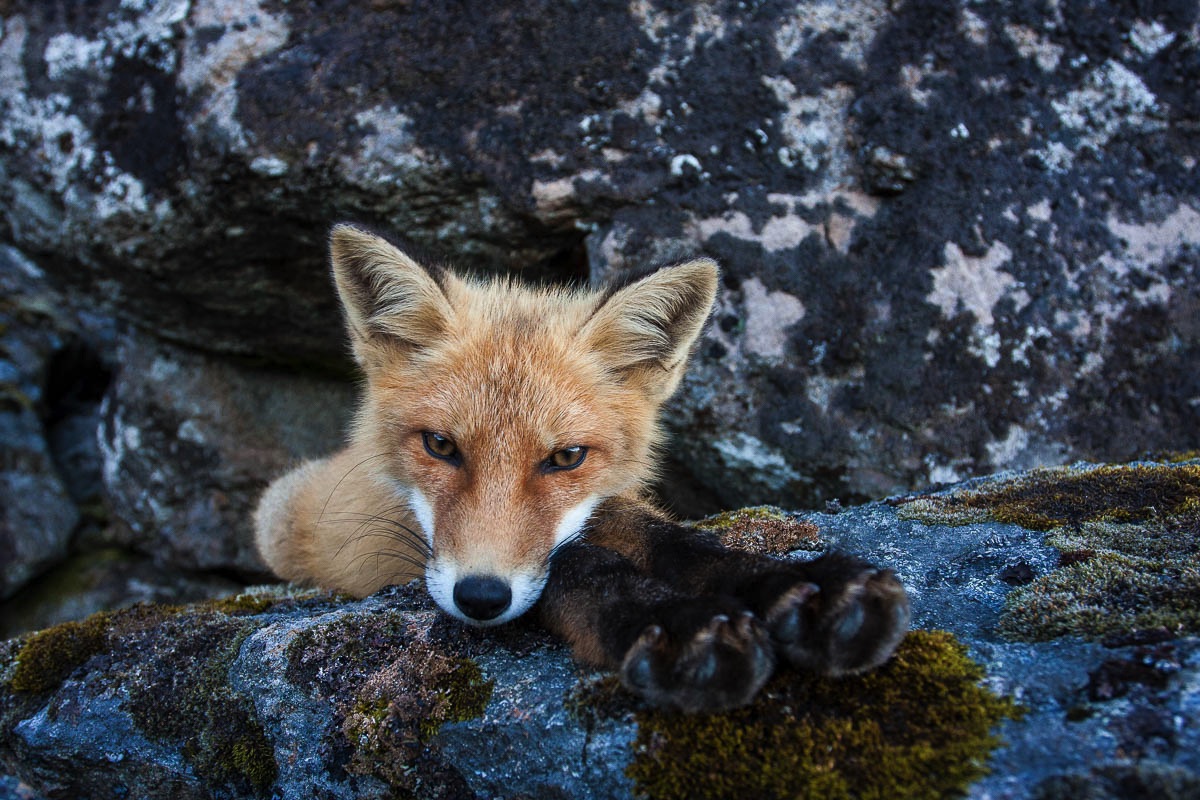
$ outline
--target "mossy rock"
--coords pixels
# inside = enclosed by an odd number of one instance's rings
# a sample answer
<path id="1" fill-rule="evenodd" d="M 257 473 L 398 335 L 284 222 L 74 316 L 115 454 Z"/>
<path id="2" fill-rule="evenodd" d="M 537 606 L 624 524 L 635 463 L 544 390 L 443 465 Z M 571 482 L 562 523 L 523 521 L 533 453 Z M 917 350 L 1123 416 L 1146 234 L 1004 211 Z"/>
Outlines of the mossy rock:
<path id="1" fill-rule="evenodd" d="M 168 621 L 155 632 L 155 641 L 147 644 L 154 656 L 141 665 L 128 683 L 130 697 L 125 706 L 138 726 L 149 738 L 177 745 L 197 774 L 218 786 L 230 786 L 242 794 L 262 795 L 273 784 L 277 771 L 273 747 L 266 737 L 250 700 L 229 687 L 229 670 L 243 642 L 257 626 L 221 613 L 204 612 Z"/>
<path id="2" fill-rule="evenodd" d="M 9 684 L 14 691 L 36 694 L 50 692 L 58 688 L 69 676 L 93 657 L 111 648 L 123 635 L 152 627 L 165 617 L 180 612 L 180 607 L 139 604 L 126 609 L 100 612 L 78 621 L 70 621 L 21 637 L 13 658 L 14 666 Z"/>
<path id="3" fill-rule="evenodd" d="M 1200 481 L 1200 464 L 1141 464 L 1036 470 L 1014 480 L 991 481 L 975 488 L 918 498 L 901 504 L 897 514 L 903 518 L 950 525 L 992 521 L 1016 524 L 1031 530 L 1049 531 L 1044 543 L 1060 551 L 1060 567 L 1009 593 L 998 629 L 1010 639 L 1041 641 L 1069 635 L 1098 639 L 1114 633 L 1161 627 L 1180 634 L 1200 633 Z"/>
<path id="4" fill-rule="evenodd" d="M 324 696 L 341 698 L 334 713 L 340 733 L 329 745 L 346 755 L 342 768 L 351 775 L 379 778 L 399 797 L 426 797 L 433 787 L 458 787 L 467 792 L 462 777 L 440 757 L 433 742 L 443 725 L 480 718 L 491 699 L 494 681 L 486 679 L 465 645 L 475 634 L 455 629 L 453 639 L 444 639 L 429 628 L 455 625 L 442 619 L 420 586 L 388 589 L 395 596 L 415 600 L 422 611 L 391 609 L 369 615 L 347 614 L 327 623 L 310 627 L 293 638 L 287 648 L 287 677 L 290 684 Z"/>
<path id="5" fill-rule="evenodd" d="M 712 515 L 693 524 L 697 529 L 716 533 L 724 545 L 737 549 L 773 555 L 783 555 L 800 550 L 819 551 L 825 547 L 816 525 L 789 514 L 774 506 L 753 506 Z"/>
<path id="6" fill-rule="evenodd" d="M 633 760 L 626 771 L 640 795 L 654 800 L 734 798 L 888 798 L 938 798 L 958 794 L 986 772 L 985 759 L 1000 740 L 991 732 L 1001 720 L 1018 716 L 1021 710 L 1010 699 L 996 696 L 979 685 L 984 673 L 951 634 L 940 631 L 913 631 L 886 665 L 865 675 L 834 679 L 781 670 L 749 707 L 714 715 L 688 715 L 645 708 L 634 712 L 638 728 Z M 621 693 L 609 680 L 584 689 L 571 703 L 578 713 L 604 716 L 620 712 Z"/>
<path id="7" fill-rule="evenodd" d="M 899 517 L 934 524 L 961 525 L 988 521 L 1015 524 L 1031 530 L 1046 530 L 1092 522 L 1142 522 L 1178 513 L 1200 501 L 1200 464 L 1141 464 L 1109 465 L 1087 468 L 1058 468 L 1034 470 L 1015 479 L 990 481 L 973 488 L 897 501 Z"/>
<path id="8" fill-rule="evenodd" d="M 494 681 L 484 679 L 479 665 L 471 659 L 450 656 L 425 648 L 415 647 L 414 651 L 372 677 L 360 691 L 352 707 L 346 711 L 342 729 L 352 755 L 346 768 L 351 774 L 376 776 L 397 790 L 419 796 L 424 782 L 430 779 L 429 768 L 438 766 L 427 745 L 445 724 L 472 720 L 482 716 L 492 696 Z"/>
<path id="9" fill-rule="evenodd" d="M 96 657 L 108 660 L 108 680 L 120 680 L 129 692 L 125 706 L 136 724 L 150 739 L 175 744 L 198 775 L 220 786 L 229 786 L 241 794 L 263 794 L 275 780 L 276 768 L 273 750 L 255 716 L 252 704 L 228 686 L 228 671 L 242 643 L 256 626 L 211 608 L 140 604 L 123 610 L 97 613 L 83 620 L 63 623 L 19 639 L 11 660 L 9 686 L 16 694 L 46 696 Z"/>
<path id="10" fill-rule="evenodd" d="M 1098 639 L 1114 633 L 1161 628 L 1179 634 L 1200 632 L 1200 567 L 1196 567 L 1197 548 L 1194 542 L 1191 547 L 1168 559 L 1145 558 L 1114 551 L 1092 551 L 1089 557 L 1061 567 L 1010 593 L 999 626 L 1001 634 L 1016 640 L 1042 641 L 1069 635 Z"/>
<path id="11" fill-rule="evenodd" d="M 15 666 L 10 683 L 11 688 L 19 692 L 40 693 L 54 690 L 76 669 L 107 646 L 107 615 L 97 615 L 85 620 L 67 622 L 33 634 L 26 639 L 14 659 Z"/>

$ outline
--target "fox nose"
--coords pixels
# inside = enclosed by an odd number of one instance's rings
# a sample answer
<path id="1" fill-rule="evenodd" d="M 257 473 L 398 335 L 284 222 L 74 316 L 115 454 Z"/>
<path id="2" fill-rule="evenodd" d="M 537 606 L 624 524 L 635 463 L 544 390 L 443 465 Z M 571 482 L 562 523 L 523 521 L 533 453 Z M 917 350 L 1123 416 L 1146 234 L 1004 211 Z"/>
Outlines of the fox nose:
<path id="1" fill-rule="evenodd" d="M 453 593 L 454 600 L 459 609 L 470 618 L 480 621 L 492 620 L 501 615 L 511 604 L 512 594 L 508 583 L 498 578 L 490 576 L 468 576 L 456 582 Z"/>

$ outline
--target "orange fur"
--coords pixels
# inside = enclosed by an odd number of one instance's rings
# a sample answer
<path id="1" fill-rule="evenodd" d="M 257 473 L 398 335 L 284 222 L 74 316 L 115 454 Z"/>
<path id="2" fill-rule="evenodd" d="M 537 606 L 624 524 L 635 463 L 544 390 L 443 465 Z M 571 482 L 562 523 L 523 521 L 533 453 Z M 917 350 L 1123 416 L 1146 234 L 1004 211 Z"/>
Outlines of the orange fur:
<path id="1" fill-rule="evenodd" d="M 432 595 L 447 612 L 471 622 L 501 623 L 527 610 L 541 593 L 552 548 L 583 533 L 586 521 L 601 500 L 637 497 L 654 475 L 659 407 L 677 386 L 716 293 L 717 265 L 705 259 L 667 268 L 613 293 L 525 287 L 507 279 L 471 280 L 449 273 L 432 273 L 381 238 L 344 224 L 332 231 L 332 266 L 354 353 L 367 380 L 347 449 L 327 459 L 306 463 L 270 485 L 255 514 L 256 540 L 266 562 L 279 576 L 361 595 L 424 575 Z M 492 620 L 469 619 L 455 603 L 454 588 L 465 576 L 493 576 L 512 586 L 512 606 Z M 570 470 L 546 468 L 556 452 L 586 447 L 582 462 Z M 457 448 L 457 462 L 439 458 L 425 448 L 429 433 L 438 434 Z"/>

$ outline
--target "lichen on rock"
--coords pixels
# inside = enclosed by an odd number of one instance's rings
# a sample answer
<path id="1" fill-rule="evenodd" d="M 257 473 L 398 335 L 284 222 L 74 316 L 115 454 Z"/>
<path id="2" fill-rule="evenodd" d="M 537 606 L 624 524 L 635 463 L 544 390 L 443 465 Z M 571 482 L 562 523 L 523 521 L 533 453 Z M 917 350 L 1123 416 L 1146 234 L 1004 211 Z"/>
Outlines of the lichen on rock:
<path id="1" fill-rule="evenodd" d="M 800 550 L 817 551 L 823 549 L 824 545 L 816 525 L 772 506 L 754 506 L 725 512 L 708 517 L 695 523 L 697 529 L 716 532 L 724 545 L 738 549 L 774 555 L 783 555 Z"/>
<path id="2" fill-rule="evenodd" d="M 425 610 L 387 609 L 372 615 L 346 614 L 329 623 L 310 627 L 294 638 L 287 651 L 289 681 L 303 688 L 337 698 L 331 709 L 336 721 L 331 747 L 346 752 L 344 768 L 348 774 L 378 778 L 402 796 L 421 796 L 439 786 L 462 785 L 462 778 L 438 756 L 438 750 L 429 744 L 444 724 L 472 720 L 483 714 L 494 688 L 462 643 L 435 635 L 440 619 L 424 599 Z M 398 589 L 398 595 L 412 599 L 418 590 Z"/>
<path id="3" fill-rule="evenodd" d="M 491 696 L 494 682 L 484 679 L 479 666 L 470 659 L 448 656 L 427 645 L 409 644 L 402 657 L 370 678 L 357 694 L 351 707 L 346 709 L 342 730 L 353 752 L 346 769 L 353 774 L 378 776 L 393 787 L 417 793 L 424 777 L 422 766 L 430 761 L 428 742 L 445 723 L 466 721 L 481 716 Z"/>
<path id="4" fill-rule="evenodd" d="M 144 604 L 117 611 L 97 613 L 83 620 L 67 622 L 17 640 L 8 687 L 28 705 L 55 692 L 69 678 L 80 675 L 91 661 L 102 662 L 109 681 L 121 687 L 122 705 L 146 739 L 177 747 L 183 759 L 211 786 L 228 788 L 240 794 L 262 795 L 273 782 L 276 770 L 273 751 L 249 701 L 228 688 L 227 672 L 242 643 L 256 625 L 212 608 Z M 4 727 L 19 720 L 10 717 Z"/>
<path id="5" fill-rule="evenodd" d="M 137 679 L 131 684 L 126 705 L 138 726 L 151 738 L 175 743 L 199 775 L 217 786 L 229 786 L 240 792 L 262 796 L 274 781 L 276 770 L 273 749 L 248 699 L 235 693 L 228 685 L 228 669 L 255 625 L 222 613 L 201 613 L 198 618 L 167 622 L 155 632 L 154 640 L 147 645 L 155 651 L 155 658 L 138 671 Z"/>
<path id="6" fill-rule="evenodd" d="M 1018 477 L 988 481 L 955 491 L 900 501 L 899 514 L 903 518 L 950 525 L 995 521 L 1048 532 L 1044 542 L 1060 551 L 1058 568 L 1009 593 L 998 629 L 1009 638 L 1038 641 L 1069 635 L 1099 638 L 1114 632 L 1160 627 L 1181 634 L 1200 633 L 1200 464 L 1191 461 L 1180 463 L 1143 463 L 1036 470 Z"/>
<path id="7" fill-rule="evenodd" d="M 987 520 L 1016 524 L 1029 529 L 1043 530 L 1092 522 L 1139 522 L 1185 510 L 1187 506 L 1200 502 L 1200 463 L 1142 463 L 1039 469 L 1014 477 L 990 479 L 952 492 L 907 498 L 897 502 L 901 518 L 953 525 Z"/>

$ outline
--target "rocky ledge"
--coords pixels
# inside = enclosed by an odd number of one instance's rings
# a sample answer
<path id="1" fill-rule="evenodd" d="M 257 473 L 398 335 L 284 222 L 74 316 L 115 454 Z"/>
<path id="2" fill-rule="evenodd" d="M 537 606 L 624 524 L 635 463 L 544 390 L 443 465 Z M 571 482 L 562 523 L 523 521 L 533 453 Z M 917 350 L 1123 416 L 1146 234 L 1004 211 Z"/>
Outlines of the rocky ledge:
<path id="1" fill-rule="evenodd" d="M 50 797 L 505 797 L 842 797 L 1109 798 L 1200 797 L 1200 568 L 1200 459 L 1095 465 L 1011 473 L 829 513 L 791 513 L 769 508 L 742 509 L 697 523 L 721 530 L 731 544 L 804 558 L 831 546 L 861 552 L 894 567 L 911 592 L 915 628 L 888 665 L 866 676 L 831 681 L 782 671 L 751 707 L 710 717 L 666 714 L 642 707 L 605 675 L 580 671 L 563 648 L 528 623 L 485 632 L 462 627 L 433 608 L 419 585 L 391 588 L 360 602 L 281 586 L 184 607 L 142 605 L 60 625 L 0 645 L 0 761 L 18 777 L 7 785 L 13 798 L 33 790 Z"/>

